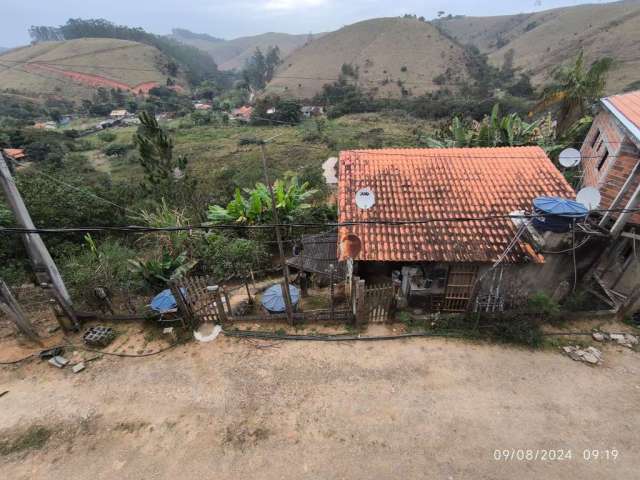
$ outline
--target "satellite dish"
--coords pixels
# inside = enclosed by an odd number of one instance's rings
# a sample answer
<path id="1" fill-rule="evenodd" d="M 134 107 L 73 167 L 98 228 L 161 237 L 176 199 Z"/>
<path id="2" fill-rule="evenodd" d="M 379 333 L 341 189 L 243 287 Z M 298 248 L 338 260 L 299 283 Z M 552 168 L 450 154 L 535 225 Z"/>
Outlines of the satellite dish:
<path id="1" fill-rule="evenodd" d="M 360 239 L 357 235 L 349 234 L 341 239 L 341 246 L 342 256 L 348 258 L 354 258 L 358 256 L 362 248 L 362 243 Z"/>
<path id="2" fill-rule="evenodd" d="M 573 168 L 577 166 L 581 163 L 581 153 L 577 149 L 571 148 L 567 148 L 560 153 L 559 158 L 559 162 L 563 167 L 568 168 Z"/>
<path id="3" fill-rule="evenodd" d="M 587 209 L 592 210 L 597 209 L 600 205 L 601 199 L 601 195 L 598 189 L 594 187 L 585 187 L 578 192 L 576 199 L 577 202 L 583 204 Z"/>
<path id="4" fill-rule="evenodd" d="M 369 209 L 375 205 L 375 195 L 373 191 L 368 188 L 363 188 L 356 192 L 355 201 L 358 208 L 365 210 Z"/>

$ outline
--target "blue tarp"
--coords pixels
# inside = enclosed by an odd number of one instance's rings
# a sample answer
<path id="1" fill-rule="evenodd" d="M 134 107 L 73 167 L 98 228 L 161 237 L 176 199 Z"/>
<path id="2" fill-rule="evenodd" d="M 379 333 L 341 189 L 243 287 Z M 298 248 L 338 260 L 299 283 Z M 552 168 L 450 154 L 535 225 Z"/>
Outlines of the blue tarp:
<path id="1" fill-rule="evenodd" d="M 582 204 L 571 200 L 555 197 L 539 197 L 533 200 L 534 214 L 543 214 L 544 216 L 537 217 L 532 220 L 533 226 L 540 231 L 550 231 L 560 233 L 568 232 L 574 222 L 580 222 L 584 220 L 590 211 Z"/>
<path id="2" fill-rule="evenodd" d="M 271 312 L 276 313 L 280 313 L 286 311 L 283 288 L 281 284 L 275 284 L 268 288 L 264 293 L 262 297 L 262 305 Z M 290 294 L 292 303 L 293 306 L 297 305 L 300 295 L 298 288 L 293 285 L 289 285 Z"/>
<path id="3" fill-rule="evenodd" d="M 575 201 L 556 197 L 539 197 L 533 200 L 533 204 L 534 208 L 544 213 L 563 217 L 576 218 L 586 217 L 590 211 L 582 204 Z"/>
<path id="4" fill-rule="evenodd" d="M 177 303 L 170 289 L 166 289 L 154 297 L 150 303 L 150 307 L 154 310 L 160 313 L 164 313 L 173 309 L 177 308 Z M 186 289 L 182 288 L 181 290 L 183 294 L 186 294 Z"/>

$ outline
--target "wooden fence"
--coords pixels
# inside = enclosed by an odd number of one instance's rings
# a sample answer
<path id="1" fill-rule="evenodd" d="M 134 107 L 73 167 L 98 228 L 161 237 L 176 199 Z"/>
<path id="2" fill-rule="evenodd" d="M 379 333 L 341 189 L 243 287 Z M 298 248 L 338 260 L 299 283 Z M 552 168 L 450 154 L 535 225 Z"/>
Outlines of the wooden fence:
<path id="1" fill-rule="evenodd" d="M 230 301 L 226 291 L 222 288 L 216 285 L 210 277 L 188 277 L 171 282 L 171 290 L 176 300 L 179 312 L 182 316 L 183 322 L 193 328 L 197 328 L 203 322 L 221 323 L 227 321 L 228 317 L 232 316 Z"/>

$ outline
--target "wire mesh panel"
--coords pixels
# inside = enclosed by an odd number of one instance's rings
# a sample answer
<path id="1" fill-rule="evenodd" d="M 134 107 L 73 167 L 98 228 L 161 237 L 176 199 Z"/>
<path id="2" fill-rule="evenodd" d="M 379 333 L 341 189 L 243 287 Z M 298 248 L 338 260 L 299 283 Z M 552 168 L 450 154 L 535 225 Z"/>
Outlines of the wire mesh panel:
<path id="1" fill-rule="evenodd" d="M 451 264 L 449 271 L 447 285 L 445 292 L 445 296 L 442 310 L 450 312 L 464 312 L 467 308 L 472 295 L 479 269 L 478 265 L 466 264 L 463 263 L 459 264 Z"/>

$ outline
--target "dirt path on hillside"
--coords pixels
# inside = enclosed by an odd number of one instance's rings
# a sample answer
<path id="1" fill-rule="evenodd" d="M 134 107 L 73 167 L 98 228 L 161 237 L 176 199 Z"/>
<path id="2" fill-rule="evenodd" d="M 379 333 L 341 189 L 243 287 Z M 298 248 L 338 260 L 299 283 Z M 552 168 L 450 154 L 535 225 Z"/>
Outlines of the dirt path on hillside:
<path id="1" fill-rule="evenodd" d="M 0 399 L 0 469 L 6 479 L 162 479 L 191 478 L 328 479 L 426 478 L 445 479 L 637 479 L 640 454 L 638 406 L 640 402 L 640 355 L 622 347 L 604 346 L 605 364 L 594 368 L 573 361 L 554 351 L 537 352 L 455 340 L 417 339 L 370 343 L 249 342 L 220 336 L 214 343 L 185 345 L 154 357 L 138 359 L 105 358 L 89 363 L 86 371 L 74 375 L 69 369 L 59 370 L 37 361 L 18 367 L 0 367 L 0 391 L 10 391 Z M 560 461 L 495 461 L 495 449 L 571 449 L 573 459 Z M 617 460 L 583 460 L 583 449 L 615 449 L 620 452 Z M 385 326 L 368 333 L 387 333 Z"/>

